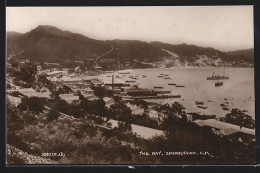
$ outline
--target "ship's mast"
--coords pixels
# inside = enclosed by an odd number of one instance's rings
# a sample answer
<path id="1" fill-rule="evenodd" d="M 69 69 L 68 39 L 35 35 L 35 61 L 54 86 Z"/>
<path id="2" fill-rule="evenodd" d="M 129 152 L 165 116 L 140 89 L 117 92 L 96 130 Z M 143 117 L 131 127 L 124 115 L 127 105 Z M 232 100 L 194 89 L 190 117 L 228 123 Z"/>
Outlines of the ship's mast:
<path id="1" fill-rule="evenodd" d="M 118 70 L 120 70 L 120 66 L 119 55 L 119 38 L 118 41 L 118 49 L 117 47 L 118 51 Z"/>

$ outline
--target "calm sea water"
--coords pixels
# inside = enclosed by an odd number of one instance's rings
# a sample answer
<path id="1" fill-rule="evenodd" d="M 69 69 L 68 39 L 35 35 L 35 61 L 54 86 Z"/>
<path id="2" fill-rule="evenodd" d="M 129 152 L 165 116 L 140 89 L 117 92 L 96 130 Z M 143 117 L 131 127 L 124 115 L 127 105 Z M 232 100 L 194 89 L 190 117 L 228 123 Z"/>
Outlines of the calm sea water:
<path id="1" fill-rule="evenodd" d="M 254 68 L 225 68 L 208 68 L 201 67 L 197 68 L 186 68 L 164 69 L 138 69 L 132 70 L 128 75 L 119 74 L 119 79 L 123 81 L 128 80 L 130 75 L 139 78 L 135 81 L 140 84 L 139 87 L 149 88 L 152 89 L 156 86 L 165 87 L 161 90 L 170 90 L 174 94 L 180 94 L 181 98 L 146 100 L 163 104 L 168 103 L 170 104 L 177 101 L 185 106 L 187 112 L 198 112 L 209 115 L 217 115 L 217 117 L 225 116 L 229 111 L 223 110 L 220 104 L 225 103 L 230 110 L 233 108 L 238 108 L 242 110 L 247 110 L 249 115 L 255 118 L 255 114 L 254 79 Z M 225 72 L 230 78 L 229 80 L 223 80 L 223 86 L 215 87 L 215 81 L 210 80 L 206 80 L 206 78 L 212 75 L 213 71 L 217 74 L 221 75 Z M 198 108 L 195 102 L 197 101 L 204 102 L 205 109 Z M 172 79 L 164 79 L 157 76 L 161 74 L 168 75 Z M 184 85 L 184 88 L 168 85 L 168 83 L 175 83 L 178 85 Z M 107 77 L 108 73 L 100 76 L 100 78 L 104 79 L 106 78 L 111 80 L 111 77 Z M 146 74 L 146 78 L 142 76 Z M 118 75 L 116 71 L 115 75 Z"/>

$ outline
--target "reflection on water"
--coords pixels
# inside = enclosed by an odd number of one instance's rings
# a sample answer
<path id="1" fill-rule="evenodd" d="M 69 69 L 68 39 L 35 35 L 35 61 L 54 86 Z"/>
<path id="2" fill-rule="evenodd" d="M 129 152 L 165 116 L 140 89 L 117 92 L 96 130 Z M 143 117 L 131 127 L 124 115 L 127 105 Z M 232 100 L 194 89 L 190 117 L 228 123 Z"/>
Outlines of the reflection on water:
<path id="1" fill-rule="evenodd" d="M 248 111 L 248 114 L 254 118 L 255 117 L 254 102 L 255 104 L 254 95 L 254 68 L 226 68 L 224 73 L 231 78 L 228 80 L 223 80 L 223 86 L 215 87 L 215 81 L 205 79 L 213 74 L 213 70 L 216 74 L 223 75 L 225 69 L 221 68 L 177 68 L 175 69 L 137 69 L 133 70 L 127 75 L 119 75 L 120 79 L 125 81 L 131 76 L 136 77 L 136 81 L 140 84 L 139 87 L 149 88 L 152 89 L 156 86 L 160 86 L 164 87 L 164 90 L 171 90 L 175 94 L 181 94 L 182 97 L 178 99 L 166 99 L 146 100 L 161 103 L 172 103 L 177 101 L 183 104 L 186 108 L 186 112 L 200 112 L 203 114 L 217 115 L 217 117 L 226 115 L 229 111 L 227 110 L 223 110 L 220 104 L 225 104 L 229 109 L 236 108 Z M 195 103 L 197 101 L 204 102 L 204 107 L 208 107 L 205 109 L 199 109 Z M 178 88 L 173 85 L 168 85 L 168 83 L 175 83 L 178 85 L 184 85 L 185 87 Z M 163 74 L 171 79 L 165 79 L 162 77 L 157 77 Z M 101 75 L 100 78 L 105 78 L 107 75 Z"/>

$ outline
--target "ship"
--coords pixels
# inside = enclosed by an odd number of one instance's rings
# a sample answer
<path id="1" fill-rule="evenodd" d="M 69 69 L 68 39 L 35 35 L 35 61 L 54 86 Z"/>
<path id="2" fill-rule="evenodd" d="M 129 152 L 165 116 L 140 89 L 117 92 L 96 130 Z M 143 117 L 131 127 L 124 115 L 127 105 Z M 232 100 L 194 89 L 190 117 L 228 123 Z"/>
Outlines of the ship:
<path id="1" fill-rule="evenodd" d="M 224 80 L 229 79 L 229 76 L 226 76 L 225 73 L 225 68 L 224 66 L 224 71 L 222 76 L 220 75 L 216 75 L 214 72 L 214 70 L 212 76 L 205 78 L 208 80 Z"/>

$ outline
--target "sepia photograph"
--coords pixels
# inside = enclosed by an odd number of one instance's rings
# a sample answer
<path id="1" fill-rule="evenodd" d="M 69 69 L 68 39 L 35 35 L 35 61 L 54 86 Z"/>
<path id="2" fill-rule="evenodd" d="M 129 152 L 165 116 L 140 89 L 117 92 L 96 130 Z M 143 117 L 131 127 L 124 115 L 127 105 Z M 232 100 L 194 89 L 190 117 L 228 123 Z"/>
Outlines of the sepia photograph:
<path id="1" fill-rule="evenodd" d="M 6 7 L 6 165 L 62 164 L 63 165 L 106 165 L 110 164 L 139 165 L 250 165 L 256 164 L 254 53 L 254 10 L 253 5 L 227 6 L 106 6 L 28 7 Z"/>

